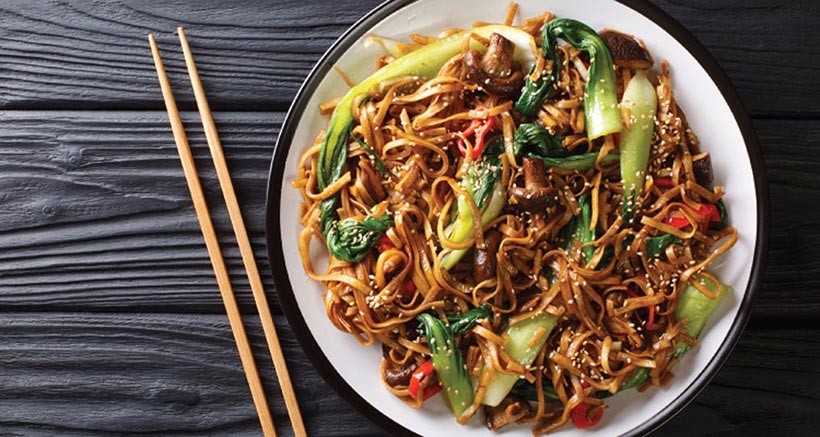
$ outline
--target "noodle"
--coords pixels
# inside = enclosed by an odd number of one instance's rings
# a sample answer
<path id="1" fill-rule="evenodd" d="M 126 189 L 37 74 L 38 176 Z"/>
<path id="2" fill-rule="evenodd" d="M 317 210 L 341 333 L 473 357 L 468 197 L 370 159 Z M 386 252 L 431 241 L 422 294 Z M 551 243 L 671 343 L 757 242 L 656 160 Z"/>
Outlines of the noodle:
<path id="1" fill-rule="evenodd" d="M 658 106 L 646 181 L 638 201 L 641 206 L 635 225 L 627 225 L 620 208 L 625 192 L 618 166 L 609 164 L 608 156 L 618 152 L 618 134 L 588 140 L 584 111 L 589 58 L 569 44 L 558 45 L 559 67 L 555 90 L 539 107 L 531 121 L 562 139 L 562 146 L 569 154 L 596 153 L 595 165 L 588 171 L 546 168 L 546 187 L 554 190 L 556 203 L 536 214 L 508 200 L 498 216 L 483 223 L 482 208 L 471 198 L 473 188 L 460 183 L 490 141 L 496 139 L 504 145 L 499 157 L 500 183 L 507 195 L 528 176 L 516 151 L 516 133 L 524 118 L 514 110 L 514 97 L 498 97 L 465 77 L 464 59 L 473 43 L 491 44 L 490 40 L 473 33 L 464 38 L 462 52 L 446 62 L 435 78 L 402 77 L 383 82 L 353 106 L 354 121 L 343 175 L 321 190 L 317 181 L 319 148 L 324 132 L 304 154 L 293 186 L 303 192 L 299 249 L 306 274 L 324 285 L 326 313 L 333 324 L 367 346 L 380 341 L 385 351 L 380 370 L 388 390 L 414 408 L 422 407 L 421 395 L 413 396 L 409 381 L 394 376 L 427 362 L 432 350 L 417 330 L 416 316 L 429 311 L 443 319 L 487 304 L 493 315 L 460 335 L 458 346 L 477 385 L 473 402 L 457 420 L 464 422 L 479 410 L 489 385 L 500 375 L 516 375 L 533 386 L 533 408 L 516 421 L 533 424 L 535 435 L 548 433 L 569 423 L 576 407 L 584 406 L 588 418 L 599 414 L 606 406 L 596 393 L 616 393 L 639 371 L 650 372 L 643 388 L 667 383 L 677 359 L 675 347 L 696 344 L 695 336 L 686 335 L 686 321 L 676 321 L 673 314 L 688 283 L 713 300 L 717 278 L 703 270 L 738 240 L 735 228 L 715 229 L 703 215 L 704 206 L 719 203 L 724 189 L 699 182 L 695 163 L 707 159 L 672 94 L 672 78 L 666 61 L 651 78 L 656 89 Z M 387 208 L 394 221 L 375 249 L 355 263 L 332 258 L 325 273 L 318 273 L 310 256 L 311 241 L 323 238 L 319 203 L 338 194 L 340 218 L 363 218 L 374 208 Z M 542 314 L 559 318 L 554 330 L 537 329 L 527 345 L 536 349 L 532 366 L 520 364 L 506 349 L 506 327 Z M 566 242 L 562 230 L 583 214 L 585 197 L 590 199 L 589 242 Z M 453 227 L 461 200 L 470 217 L 469 238 L 455 240 Z M 633 68 L 615 68 L 619 101 L 635 72 Z M 521 29 L 536 36 L 552 13 L 525 20 Z M 495 268 L 485 277 L 477 277 L 473 266 L 484 251 Z M 677 241 L 649 256 L 650 241 L 664 235 Z M 538 56 L 530 80 L 551 69 L 552 60 Z M 422 49 L 437 39 L 416 35 L 403 49 Z M 423 390 L 441 384 L 434 374 L 423 379 Z M 342 99 L 333 99 L 318 108 L 328 114 Z M 503 20 L 510 25 L 518 10 L 514 2 Z M 460 251 L 467 254 L 448 269 L 449 257 Z M 489 124 L 488 137 L 480 139 L 476 132 Z M 630 116 L 624 112 L 624 125 L 630 126 Z"/>

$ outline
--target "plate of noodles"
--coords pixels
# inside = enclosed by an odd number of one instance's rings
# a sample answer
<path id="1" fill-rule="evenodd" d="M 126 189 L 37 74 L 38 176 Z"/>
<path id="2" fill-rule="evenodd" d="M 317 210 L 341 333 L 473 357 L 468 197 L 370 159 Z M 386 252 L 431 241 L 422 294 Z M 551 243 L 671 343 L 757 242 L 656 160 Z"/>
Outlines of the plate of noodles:
<path id="1" fill-rule="evenodd" d="M 418 0 L 386 2 L 362 18 L 330 48 L 304 83 L 287 116 L 275 150 L 268 190 L 267 237 L 270 264 L 281 304 L 299 342 L 324 378 L 351 404 L 394 435 L 570 435 L 583 428 L 585 435 L 633 435 L 649 433 L 682 409 L 714 376 L 741 334 L 759 285 L 766 245 L 767 195 L 760 151 L 749 118 L 732 86 L 713 58 L 681 25 L 647 2 L 613 0 L 488 2 Z"/>

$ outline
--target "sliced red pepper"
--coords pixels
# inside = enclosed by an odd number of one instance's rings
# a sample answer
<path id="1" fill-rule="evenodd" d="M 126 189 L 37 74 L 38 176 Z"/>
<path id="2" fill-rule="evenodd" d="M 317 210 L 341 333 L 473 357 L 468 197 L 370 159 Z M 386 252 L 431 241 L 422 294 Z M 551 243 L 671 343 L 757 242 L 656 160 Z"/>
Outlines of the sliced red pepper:
<path id="1" fill-rule="evenodd" d="M 460 133 L 465 137 L 475 134 L 476 140 L 473 150 L 472 159 L 478 159 L 483 150 L 487 134 L 495 128 L 495 117 L 490 117 L 486 119 L 481 119 L 477 118 L 472 120 L 471 124 L 463 131 Z M 459 137 L 458 142 L 458 148 L 463 157 L 467 155 L 467 149 L 463 140 Z M 481 105 L 476 108 L 476 110 L 486 110 L 485 106 Z"/>
<path id="2" fill-rule="evenodd" d="M 468 136 L 474 134 L 476 130 L 480 128 L 484 120 L 476 118 L 478 119 L 473 119 L 471 123 L 466 130 L 462 131 L 463 136 Z"/>
<path id="3" fill-rule="evenodd" d="M 598 409 L 597 413 L 592 417 L 588 417 L 589 404 L 585 403 L 581 403 L 573 408 L 571 412 L 571 418 L 576 427 L 580 429 L 585 429 L 594 426 L 601 420 L 603 413 L 603 409 Z"/>
<path id="4" fill-rule="evenodd" d="M 422 400 L 425 401 L 427 400 L 438 393 L 442 390 L 442 386 L 440 384 L 436 384 L 434 385 L 428 386 L 424 388 L 423 393 Z"/>
<path id="5" fill-rule="evenodd" d="M 387 235 L 382 235 L 376 242 L 375 246 L 380 253 L 396 247 L 392 242 Z"/>
<path id="6" fill-rule="evenodd" d="M 720 222 L 720 215 L 718 209 L 715 205 L 711 204 L 703 203 L 700 208 L 698 212 L 700 215 L 708 218 L 710 222 Z"/>
<path id="7" fill-rule="evenodd" d="M 473 160 L 478 159 L 482 152 L 485 144 L 488 133 L 494 129 L 495 122 L 494 121 L 494 117 L 489 117 L 486 121 L 482 127 L 478 131 L 476 135 L 476 143 L 473 152 Z"/>
<path id="8" fill-rule="evenodd" d="M 650 305 L 648 308 L 648 316 L 647 321 L 645 327 L 646 330 L 653 330 L 654 326 L 655 314 L 655 305 Z"/>
<path id="9" fill-rule="evenodd" d="M 690 224 L 689 220 L 684 217 L 678 217 L 670 215 L 665 219 L 665 223 L 677 229 L 681 229 L 685 227 Z"/>
<path id="10" fill-rule="evenodd" d="M 720 214 L 716 206 L 708 203 L 703 203 L 696 213 L 707 220 L 707 224 L 720 221 Z M 690 224 L 689 220 L 681 216 L 670 215 L 665 218 L 665 223 L 678 229 L 681 229 Z"/>
<path id="11" fill-rule="evenodd" d="M 481 119 L 473 119 L 473 120 L 469 127 L 460 133 L 465 137 L 472 135 L 481 125 Z M 467 152 L 467 148 L 463 140 L 460 136 L 458 139 L 458 148 L 462 156 L 466 156 Z"/>
<path id="12" fill-rule="evenodd" d="M 435 371 L 433 365 L 432 360 L 427 360 L 412 373 L 408 389 L 410 396 L 415 399 L 418 399 L 420 384 L 423 379 L 431 375 Z M 422 400 L 425 400 L 434 395 L 441 390 L 441 386 L 437 384 L 432 386 L 425 387 L 422 393 Z"/>
<path id="13" fill-rule="evenodd" d="M 404 287 L 401 290 L 401 298 L 403 302 L 407 302 L 412 299 L 414 294 L 416 294 L 416 283 L 411 279 L 404 283 Z"/>
<path id="14" fill-rule="evenodd" d="M 671 177 L 659 177 L 654 179 L 654 184 L 659 187 L 662 188 L 666 189 L 670 189 L 674 187 L 674 185 Z"/>
<path id="15" fill-rule="evenodd" d="M 404 287 L 402 290 L 401 294 L 402 298 L 406 298 L 407 299 L 412 298 L 413 294 L 414 295 L 417 288 L 413 280 L 411 279 L 406 282 Z"/>

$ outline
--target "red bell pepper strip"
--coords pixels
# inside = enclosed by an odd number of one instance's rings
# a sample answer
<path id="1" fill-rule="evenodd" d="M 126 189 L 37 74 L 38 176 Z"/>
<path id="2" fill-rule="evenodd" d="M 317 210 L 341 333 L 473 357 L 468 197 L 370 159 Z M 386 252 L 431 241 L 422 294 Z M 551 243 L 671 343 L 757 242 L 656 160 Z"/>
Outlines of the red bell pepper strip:
<path id="1" fill-rule="evenodd" d="M 593 426 L 599 422 L 603 413 L 602 409 L 591 419 L 587 417 L 588 404 L 582 403 L 574 407 L 571 413 L 571 417 L 577 428 L 584 429 Z M 581 381 L 581 385 L 583 388 L 587 388 L 591 385 L 586 381 Z M 630 293 L 634 295 L 634 292 L 628 291 Z"/>
<path id="2" fill-rule="evenodd" d="M 720 215 L 718 209 L 715 205 L 711 204 L 703 203 L 700 208 L 698 212 L 701 216 L 708 217 L 709 222 L 717 222 L 721 220 Z"/>
<path id="3" fill-rule="evenodd" d="M 659 187 L 662 188 L 666 189 L 670 189 L 674 187 L 674 185 L 671 177 L 659 177 L 654 179 L 654 184 Z"/>
<path id="4" fill-rule="evenodd" d="M 488 133 L 494 129 L 495 121 L 494 123 L 495 118 L 490 116 L 479 130 L 476 135 L 476 142 L 475 147 L 473 151 L 473 159 L 478 159 L 482 152 L 485 144 Z"/>
<path id="5" fill-rule="evenodd" d="M 487 135 L 495 128 L 495 117 L 490 117 L 486 119 L 473 119 L 468 128 L 461 132 L 464 137 L 465 137 L 475 134 L 476 139 L 473 150 L 472 157 L 473 160 L 478 159 L 483 150 Z M 462 138 L 458 138 L 458 147 L 463 157 L 467 155 L 467 148 Z M 476 110 L 484 110 L 487 108 L 483 106 L 478 106 Z"/>
<path id="6" fill-rule="evenodd" d="M 425 401 L 437 394 L 442 390 L 442 385 L 438 384 L 433 385 L 425 387 L 423 391 L 422 400 Z"/>
<path id="7" fill-rule="evenodd" d="M 706 219 L 707 223 L 720 222 L 721 218 L 717 207 L 711 204 L 703 203 L 697 212 L 698 215 Z M 690 224 L 689 220 L 681 216 L 674 216 L 670 214 L 665 220 L 665 223 L 675 228 L 680 229 Z"/>
<path id="8" fill-rule="evenodd" d="M 411 279 L 406 282 L 404 287 L 401 292 L 401 297 L 407 299 L 412 298 L 413 294 L 414 295 L 417 288 L 413 280 Z"/>
<path id="9" fill-rule="evenodd" d="M 419 399 L 419 390 L 421 381 L 426 377 L 430 376 L 435 371 L 434 369 L 432 361 L 428 359 L 414 371 L 411 377 L 408 390 L 411 397 L 415 399 Z M 422 401 L 424 401 L 441 391 L 442 388 L 440 384 L 435 384 L 437 385 L 427 386 L 422 392 Z"/>
<path id="10" fill-rule="evenodd" d="M 588 414 L 589 406 L 585 403 L 581 403 L 574 407 L 571 412 L 571 418 L 576 427 L 580 429 L 585 429 L 594 426 L 601 420 L 603 413 L 603 409 L 598 409 L 597 413 L 593 417 L 589 417 Z"/>
<path id="11" fill-rule="evenodd" d="M 648 307 L 648 316 L 647 321 L 645 327 L 646 330 L 653 330 L 654 328 L 655 310 L 655 305 L 653 304 Z"/>
<path id="12" fill-rule="evenodd" d="M 681 229 L 685 227 L 691 223 L 684 217 L 676 217 L 671 215 L 666 218 L 665 223 L 677 229 Z"/>
<path id="13" fill-rule="evenodd" d="M 382 235 L 376 242 L 375 246 L 380 253 L 396 247 L 392 242 L 387 235 Z"/>

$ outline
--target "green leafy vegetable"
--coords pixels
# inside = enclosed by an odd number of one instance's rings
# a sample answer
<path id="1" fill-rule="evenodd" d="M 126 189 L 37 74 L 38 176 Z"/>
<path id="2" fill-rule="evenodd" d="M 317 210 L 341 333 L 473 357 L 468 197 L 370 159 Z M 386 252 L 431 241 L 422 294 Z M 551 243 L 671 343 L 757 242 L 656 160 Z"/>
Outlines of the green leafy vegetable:
<path id="1" fill-rule="evenodd" d="M 530 401 L 537 402 L 537 397 L 536 386 L 523 379 L 516 382 L 512 390 L 512 392 Z M 560 402 L 560 399 L 557 395 L 551 382 L 548 378 L 543 378 L 542 381 L 543 392 L 545 400 L 553 402 Z"/>
<path id="2" fill-rule="evenodd" d="M 631 127 L 623 127 L 619 146 L 621 153 L 621 174 L 624 191 L 622 205 L 622 212 L 624 223 L 629 225 L 633 222 L 635 213 L 638 207 L 638 199 L 643 186 L 649 159 L 651 141 L 655 125 L 654 121 L 657 105 L 657 99 L 655 89 L 642 70 L 638 70 L 627 85 L 621 104 L 622 108 L 630 112 Z"/>
<path id="3" fill-rule="evenodd" d="M 648 258 L 656 257 L 665 251 L 667 247 L 673 244 L 679 244 L 683 241 L 679 237 L 669 234 L 665 234 L 660 236 L 647 238 L 645 241 L 646 248 L 645 257 Z"/>
<path id="4" fill-rule="evenodd" d="M 383 161 L 375 152 L 375 151 L 362 140 L 355 136 L 353 136 L 354 140 L 370 155 L 383 175 L 388 173 L 388 170 L 385 165 Z"/>
<path id="5" fill-rule="evenodd" d="M 514 359 L 523 366 L 530 366 L 547 340 L 558 320 L 556 317 L 543 313 L 534 317 L 522 320 L 507 327 L 503 336 L 508 339 L 504 346 L 505 351 Z M 482 403 L 486 405 L 497 406 L 507 395 L 519 378 L 519 376 L 500 373 L 489 383 Z"/>
<path id="6" fill-rule="evenodd" d="M 521 96 L 516 103 L 515 109 L 524 115 L 533 116 L 543 101 L 554 89 L 559 73 L 561 63 L 556 46 L 559 37 L 576 48 L 590 54 L 589 74 L 586 85 L 584 103 L 586 127 L 589 139 L 593 139 L 619 132 L 622 126 L 618 104 L 615 78 L 611 53 L 605 43 L 595 31 L 586 25 L 576 20 L 562 18 L 552 20 L 543 28 L 541 36 L 543 57 L 552 61 L 552 72 L 543 72 L 535 82 L 528 76 Z"/>
<path id="7" fill-rule="evenodd" d="M 541 36 L 542 54 L 545 59 L 554 61 L 552 71 L 549 72 L 545 71 L 540 72 L 536 80 L 531 79 L 537 65 L 533 65 L 528 74 L 525 81 L 525 85 L 521 95 L 514 105 L 514 109 L 522 114 L 530 117 L 535 116 L 543 101 L 554 91 L 559 72 L 559 63 L 555 62 L 557 55 L 554 47 L 550 48 L 550 37 L 546 25 L 542 31 Z"/>
<path id="8" fill-rule="evenodd" d="M 718 222 L 711 222 L 710 227 L 720 230 L 724 229 L 729 226 L 729 222 L 728 211 L 722 198 L 717 201 L 715 205 L 718 211 L 720 219 Z"/>
<path id="9" fill-rule="evenodd" d="M 446 397 L 457 418 L 472 404 L 474 396 L 473 386 L 465 366 L 461 353 L 456 344 L 455 336 L 440 319 L 428 313 L 424 313 L 417 316 L 417 320 L 421 323 L 420 331 L 427 340 L 431 354 L 432 363 L 442 383 Z"/>
<path id="10" fill-rule="evenodd" d="M 486 147 L 482 153 L 482 157 L 471 166 L 460 183 L 469 194 L 481 214 L 481 225 L 485 225 L 500 215 L 506 201 L 506 191 L 500 182 L 501 174 L 501 164 L 499 156 L 503 151 L 503 138 L 497 138 Z M 457 243 L 466 241 L 473 237 L 474 229 L 473 215 L 467 199 L 463 196 L 458 196 L 456 203 L 457 212 L 455 220 L 445 231 L 449 239 Z M 441 259 L 441 265 L 445 270 L 449 270 L 459 262 L 469 249 L 461 249 L 449 252 Z"/>
<path id="11" fill-rule="evenodd" d="M 714 300 L 707 296 L 690 283 L 687 283 L 683 290 L 674 313 L 674 317 L 677 322 L 686 319 L 689 321 L 684 329 L 689 337 L 698 338 L 704 327 L 710 315 L 723 299 L 731 292 L 731 288 L 727 285 L 720 283 L 715 283 L 706 279 L 701 275 L 694 275 L 692 280 L 697 281 L 717 297 Z M 676 347 L 673 353 L 674 357 L 678 358 L 691 348 L 689 345 L 683 342 L 679 342 Z"/>
<path id="12" fill-rule="evenodd" d="M 389 214 L 385 213 L 379 217 L 368 216 L 362 220 L 349 218 L 330 224 L 331 228 L 326 233 L 326 241 L 329 251 L 338 258 L 355 262 L 359 261 L 364 258 L 375 242 L 389 229 L 393 222 Z"/>
<path id="13" fill-rule="evenodd" d="M 563 146 L 562 137 L 553 135 L 545 128 L 533 123 L 523 123 L 515 130 L 513 150 L 515 156 L 518 157 L 527 152 L 529 156 L 542 158 L 547 157 L 566 157 L 569 153 Z"/>
<path id="14" fill-rule="evenodd" d="M 650 369 L 641 367 L 636 370 L 633 374 L 621 387 L 618 391 L 624 391 L 639 387 L 645 383 L 649 379 L 650 373 Z"/>
<path id="15" fill-rule="evenodd" d="M 581 250 L 587 263 L 594 257 L 595 248 L 591 245 L 584 245 L 593 241 L 596 238 L 594 229 L 590 230 L 591 220 L 591 202 L 590 195 L 587 191 L 577 199 L 579 205 L 580 211 L 579 215 L 575 216 L 561 231 L 561 235 L 565 241 L 564 249 L 569 253 L 572 253 L 575 241 L 582 245 Z"/>
<path id="16" fill-rule="evenodd" d="M 447 317 L 450 324 L 450 329 L 454 335 L 459 335 L 471 329 L 481 320 L 487 319 L 492 317 L 492 310 L 487 306 L 482 304 L 482 306 L 475 308 L 457 316 Z"/>
<path id="17" fill-rule="evenodd" d="M 493 33 L 498 33 L 510 40 L 516 47 L 514 59 L 528 68 L 535 63 L 536 44 L 532 36 L 522 30 L 507 26 L 497 25 L 490 25 L 475 28 L 449 36 L 399 58 L 375 72 L 375 73 L 349 90 L 335 108 L 318 154 L 319 170 L 317 176 L 318 187 L 322 191 L 343 175 L 347 157 L 347 148 L 353 122 L 352 104 L 360 96 L 365 95 L 383 81 L 405 76 L 433 77 L 444 63 L 461 50 L 464 37 L 469 33 L 475 33 L 487 38 Z M 365 248 L 355 239 L 336 237 L 332 244 L 328 241 L 328 249 L 333 256 L 348 261 L 356 261 L 363 258 L 369 248 Z M 340 196 L 335 195 L 320 204 L 321 215 L 320 220 L 323 233 L 328 240 L 338 218 L 337 210 Z M 471 47 L 480 50 L 486 49 L 479 42 L 470 40 Z M 372 230 L 378 228 L 372 224 L 365 227 Z M 355 249 L 347 245 L 356 245 Z"/>
<path id="18" fill-rule="evenodd" d="M 716 294 L 717 298 L 711 299 L 705 295 L 693 285 L 689 284 L 685 286 L 673 316 L 677 322 L 686 319 L 690 322 L 685 327 L 686 333 L 693 338 L 698 338 L 708 318 L 721 301 L 730 293 L 731 288 L 724 284 L 715 284 L 711 281 L 706 280 L 700 275 L 695 275 L 692 279 L 698 281 L 711 292 Z M 642 386 L 650 377 L 650 368 L 639 368 L 621 387 L 619 391 L 624 391 Z M 678 342 L 672 354 L 674 358 L 679 358 L 691 348 L 686 342 Z"/>

